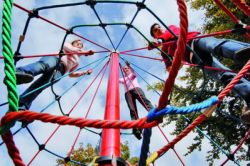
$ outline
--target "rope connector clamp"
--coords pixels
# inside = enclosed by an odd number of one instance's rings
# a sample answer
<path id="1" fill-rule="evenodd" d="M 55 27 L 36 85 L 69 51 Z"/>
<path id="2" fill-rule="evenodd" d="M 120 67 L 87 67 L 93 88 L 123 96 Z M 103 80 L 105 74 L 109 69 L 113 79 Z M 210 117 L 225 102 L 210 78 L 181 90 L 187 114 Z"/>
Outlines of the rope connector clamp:
<path id="1" fill-rule="evenodd" d="M 33 17 L 39 18 L 39 14 L 37 9 L 34 9 L 30 11 L 29 16 L 31 18 L 35 18 Z"/>
<path id="2" fill-rule="evenodd" d="M 240 22 L 236 24 L 235 25 L 233 29 L 232 28 L 232 33 L 236 34 L 240 34 L 241 35 L 246 33 L 247 31 L 246 27 L 247 25 L 241 22 Z"/>
<path id="3" fill-rule="evenodd" d="M 94 8 L 94 7 L 96 4 L 97 3 L 96 0 L 86 0 L 86 5 L 88 5 L 92 8 Z"/>
<path id="4" fill-rule="evenodd" d="M 146 7 L 146 5 L 142 2 L 137 2 L 136 5 L 138 8 L 138 10 L 145 9 Z"/>

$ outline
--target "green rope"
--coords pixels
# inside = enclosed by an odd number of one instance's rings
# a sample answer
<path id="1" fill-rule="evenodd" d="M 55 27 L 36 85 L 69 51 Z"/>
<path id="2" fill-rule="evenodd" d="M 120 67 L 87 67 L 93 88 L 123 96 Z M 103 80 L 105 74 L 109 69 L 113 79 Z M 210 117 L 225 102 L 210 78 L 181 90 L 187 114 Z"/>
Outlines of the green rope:
<path id="1" fill-rule="evenodd" d="M 14 63 L 13 54 L 11 46 L 11 22 L 12 12 L 13 0 L 5 0 L 3 4 L 2 19 L 2 39 L 3 53 L 5 66 L 4 67 L 5 77 L 5 81 L 4 81 L 7 87 L 8 92 L 9 112 L 18 111 L 19 96 L 18 95 L 16 85 L 15 67 Z M 0 135 L 4 132 L 9 130 L 10 128 L 14 123 L 11 123 L 7 125 L 0 128 Z"/>

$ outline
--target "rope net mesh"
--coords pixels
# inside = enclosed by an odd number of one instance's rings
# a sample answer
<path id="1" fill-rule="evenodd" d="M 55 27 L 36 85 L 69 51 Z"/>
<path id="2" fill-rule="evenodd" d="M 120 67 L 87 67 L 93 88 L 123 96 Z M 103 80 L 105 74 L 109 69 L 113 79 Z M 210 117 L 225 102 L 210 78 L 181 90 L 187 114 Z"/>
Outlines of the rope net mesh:
<path id="1" fill-rule="evenodd" d="M 89 0 L 82 2 L 70 3 L 42 6 L 31 9 L 28 2 L 23 4 L 7 0 L 3 2 L 2 30 L 3 54 L 0 59 L 4 59 L 4 67 L 8 97 L 8 102 L 1 104 L 1 110 L 8 110 L 8 113 L 1 111 L 1 127 L 2 141 L 0 145 L 2 149 L 5 142 L 10 157 L 15 165 L 40 165 L 45 160 L 56 165 L 56 159 L 60 158 L 77 165 L 82 165 L 77 161 L 71 160 L 70 155 L 80 142 L 91 142 L 96 145 L 100 141 L 102 128 L 119 128 L 123 129 L 142 128 L 150 128 L 158 125 L 159 121 L 147 122 L 146 113 L 140 105 L 138 111 L 141 118 L 135 121 L 125 120 L 130 118 L 126 107 L 121 107 L 121 121 L 103 121 L 107 82 L 106 70 L 109 68 L 110 54 L 114 52 L 120 53 L 120 63 L 127 61 L 133 65 L 143 67 L 144 73 L 149 74 L 165 83 L 164 89 L 159 98 L 158 92 L 147 96 L 160 110 L 166 107 L 170 93 L 174 85 L 185 49 L 187 41 L 187 31 L 188 27 L 187 10 L 185 2 L 181 0 L 177 0 L 175 6 L 178 12 L 180 31 L 171 71 L 165 81 L 145 68 L 150 68 L 154 72 L 160 69 L 159 75 L 166 78 L 162 61 L 162 59 L 157 56 L 158 52 L 165 53 L 160 49 L 147 53 L 147 47 L 143 47 L 143 42 L 150 42 L 149 36 L 143 33 L 149 32 L 137 28 L 140 21 L 146 16 L 167 27 L 164 23 L 165 16 L 160 17 L 149 7 L 151 3 L 145 0 L 139 1 L 100 1 Z M 73 38 L 80 38 L 84 43 L 84 47 L 95 50 L 95 55 L 91 57 L 82 57 L 81 63 L 83 64 L 77 71 L 90 68 L 94 70 L 93 75 L 70 79 L 64 78 L 71 73 L 63 75 L 57 85 L 50 81 L 46 86 L 50 86 L 34 102 L 30 110 L 18 111 L 18 93 L 28 87 L 22 86 L 17 90 L 15 74 L 15 66 L 34 61 L 34 58 L 61 55 L 64 43 Z M 150 150 L 158 152 L 158 157 L 151 160 L 157 164 L 157 160 L 171 148 L 177 164 L 186 165 L 184 161 L 174 146 L 193 129 L 200 123 L 210 116 L 209 110 L 198 117 L 178 136 L 170 141 L 167 137 L 163 128 L 158 127 L 163 144 Z M 248 61 L 232 82 L 218 95 L 219 103 L 229 93 L 240 78 L 249 73 L 250 61 Z M 11 12 L 13 9 L 15 17 L 19 14 L 27 18 L 26 22 L 18 23 L 25 29 L 15 27 L 11 29 L 11 20 L 16 21 Z M 219 1 L 215 1 L 235 23 L 241 22 Z M 245 2 L 232 1 L 245 14 L 249 16 L 249 8 Z M 16 43 L 17 47 L 14 53 L 11 43 L 11 32 L 16 39 L 18 33 L 22 34 Z M 232 29 L 212 34 L 203 35 L 198 37 L 205 37 L 231 33 Z M 60 52 L 58 53 L 43 53 L 44 48 L 50 49 L 50 44 Z M 222 148 L 218 146 L 225 156 L 224 165 L 230 158 L 230 153 L 224 152 Z M 132 140 L 132 144 L 137 140 L 126 134 L 121 134 L 121 138 Z M 246 136 L 239 142 L 239 146 L 231 153 L 234 154 L 248 137 L 248 131 Z M 142 76 L 138 74 L 144 81 L 142 86 L 147 85 L 147 76 Z M 34 50 L 26 51 L 28 45 L 34 43 Z M 122 15 L 124 10 L 131 11 L 130 17 Z M 138 42 L 132 43 L 133 36 L 137 37 Z M 55 39 L 51 37 L 54 33 L 58 33 Z M 196 65 L 185 62 L 183 64 L 194 66 Z M 221 69 L 207 67 L 211 70 L 219 70 Z M 117 23 L 116 20 L 125 20 L 121 23 Z M 61 16 L 57 13 L 69 13 Z M 154 22 L 149 21 L 148 27 Z M 238 161 L 232 161 L 238 166 Z M 60 18 L 55 20 L 56 14 Z M 30 147 L 27 154 L 27 146 Z M 119 12 L 123 17 L 119 16 Z M 248 34 L 244 35 L 248 38 Z M 36 89 L 32 93 L 36 93 Z"/>

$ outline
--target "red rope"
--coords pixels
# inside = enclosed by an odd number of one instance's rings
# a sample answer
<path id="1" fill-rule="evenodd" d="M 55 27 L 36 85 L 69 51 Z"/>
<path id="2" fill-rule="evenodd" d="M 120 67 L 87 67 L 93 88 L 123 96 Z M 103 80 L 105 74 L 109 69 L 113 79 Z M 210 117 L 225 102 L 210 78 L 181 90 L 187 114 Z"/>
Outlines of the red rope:
<path id="1" fill-rule="evenodd" d="M 239 72 L 234 78 L 221 92 L 218 96 L 219 101 L 220 103 L 227 94 L 228 96 L 228 94 L 233 88 L 242 77 L 247 73 L 250 68 L 250 59 L 247 63 Z"/>
<path id="2" fill-rule="evenodd" d="M 230 11 L 229 11 L 225 5 L 219 0 L 214 0 L 219 7 L 231 18 L 234 23 L 238 23 L 239 21 L 235 15 Z"/>
<path id="3" fill-rule="evenodd" d="M 250 134 L 250 128 L 245 135 L 244 138 L 241 139 L 240 143 L 236 148 L 231 154 L 234 155 L 240 148 L 243 144 L 248 138 Z M 220 165 L 222 166 L 226 164 L 229 160 L 229 158 L 228 158 Z"/>
<path id="4" fill-rule="evenodd" d="M 146 56 L 138 55 L 137 54 L 123 53 L 123 55 L 135 56 L 136 57 L 142 58 L 155 60 L 160 61 L 164 61 L 164 59 L 158 58 L 154 58 Z M 226 72 L 239 73 L 237 72 L 232 70 L 228 70 L 214 67 L 208 66 L 203 66 L 205 69 L 219 71 Z M 186 62 L 187 61 L 182 61 L 183 66 L 184 65 L 193 66 L 199 66 L 199 65 Z M 246 75 L 250 75 L 250 73 L 246 73 Z"/>
<path id="5" fill-rule="evenodd" d="M 157 152 L 159 156 L 161 156 L 167 151 L 171 148 L 173 148 L 175 144 L 181 140 L 183 138 L 198 125 L 203 122 L 206 118 L 207 117 L 203 114 L 199 116 L 186 128 L 173 140 L 168 144 L 159 150 Z"/>
<path id="6" fill-rule="evenodd" d="M 83 93 L 78 100 L 74 105 L 69 112 L 69 114 L 73 111 L 78 104 L 89 89 L 91 86 L 95 81 L 101 72 L 104 70 L 105 66 L 107 66 L 109 62 L 109 60 L 102 68 L 97 75 L 92 81 L 90 84 Z"/>
<path id="7" fill-rule="evenodd" d="M 250 17 L 250 6 L 248 6 L 246 2 L 244 1 L 246 0 L 231 0 L 239 9 L 243 11 L 244 14 Z"/>
<path id="8" fill-rule="evenodd" d="M 58 125 L 51 135 L 50 134 L 49 139 L 48 137 L 44 144 L 45 146 L 59 129 L 61 127 Z M 31 159 L 27 165 L 28 166 L 31 164 L 32 164 L 32 163 L 42 150 L 43 149 L 39 149 Z"/>
<path id="9" fill-rule="evenodd" d="M 82 128 L 81 130 L 80 128 L 77 134 L 76 138 L 73 143 L 67 155 L 69 157 L 70 157 L 73 151 L 77 141 L 81 133 Z M 66 164 L 65 163 L 65 165 L 66 165 Z"/>
<path id="10" fill-rule="evenodd" d="M 185 166 L 185 164 L 180 156 L 175 149 L 176 148 L 172 148 L 172 149 L 180 162 L 181 162 L 182 165 Z M 157 126 L 160 131 L 164 137 L 167 141 L 169 144 L 170 142 L 168 138 L 167 138 L 165 134 L 159 126 L 160 125 Z"/>
<path id="11" fill-rule="evenodd" d="M 172 67 L 167 80 L 166 81 L 162 95 L 160 97 L 157 110 L 160 110 L 166 107 L 168 101 L 168 97 L 174 84 L 175 79 L 178 73 L 178 71 L 181 65 L 182 55 L 183 57 L 186 49 L 187 35 L 188 28 L 187 30 L 188 25 L 187 12 L 187 11 L 185 2 L 183 0 L 179 0 L 177 1 L 178 5 L 180 14 L 180 35 L 177 42 L 177 49 L 175 52 Z"/>
<path id="12" fill-rule="evenodd" d="M 132 121 L 122 120 L 121 121 L 115 120 L 110 121 L 108 120 L 100 120 L 98 119 L 94 120 L 90 120 L 82 118 L 74 118 L 63 116 L 59 116 L 53 115 L 46 113 L 40 113 L 34 112 L 27 110 L 19 112 L 11 112 L 7 114 L 2 118 L 1 122 L 1 126 L 3 126 L 8 123 L 12 121 L 21 120 L 27 120 L 29 121 L 38 120 L 42 122 L 49 123 L 47 122 L 54 123 L 61 125 L 69 125 L 78 127 L 82 128 L 84 127 L 105 128 L 123 129 L 138 128 L 151 128 L 157 125 L 159 123 L 156 121 L 152 121 L 154 122 L 147 123 L 147 117 Z"/>
<path id="13" fill-rule="evenodd" d="M 164 59 L 158 58 L 154 58 L 146 56 L 139 55 L 127 53 L 123 53 L 123 55 L 135 56 L 136 57 L 142 58 L 155 60 L 160 61 L 164 61 Z M 203 68 L 210 70 L 212 70 L 226 72 L 239 73 L 237 72 L 232 70 L 228 70 L 220 68 L 213 67 L 209 66 L 203 66 Z M 186 62 L 187 61 L 182 61 L 183 66 L 184 65 L 193 66 L 199 66 L 199 65 Z M 247 74 L 246 72 L 246 75 L 250 75 L 249 71 Z"/>
<path id="14" fill-rule="evenodd" d="M 141 50 L 148 49 L 148 46 L 140 48 L 138 48 L 129 50 L 121 51 L 120 54 L 123 54 L 129 52 L 137 51 Z"/>
<path id="15" fill-rule="evenodd" d="M 139 55 L 127 53 L 120 53 L 123 55 L 127 55 L 141 58 L 149 59 L 154 60 L 163 61 L 163 59 L 159 58 L 154 58 L 152 57 Z"/>
<path id="16" fill-rule="evenodd" d="M 19 151 L 15 145 L 11 131 L 10 131 L 6 132 L 6 133 L 2 135 L 2 139 L 5 144 L 6 144 L 8 151 L 9 156 L 11 157 L 15 165 L 16 166 L 25 166 L 25 165 L 22 160 L 20 156 L 20 155 Z"/>
<path id="17" fill-rule="evenodd" d="M 67 32 L 69 30 L 61 26 L 60 25 L 53 22 L 43 17 L 38 15 L 37 17 L 48 23 L 49 23 Z M 73 32 L 71 33 L 91 43 L 104 49 L 111 52 L 112 51 L 108 49 L 88 39 L 80 35 L 75 33 L 76 32 Z M 15 3 L 13 3 L 14 6 L 30 14 L 33 14 L 33 12 L 28 10 L 28 9 L 25 8 Z"/>
<path id="18" fill-rule="evenodd" d="M 220 68 L 213 67 L 209 66 L 201 66 L 204 68 L 210 70 L 220 71 L 225 72 L 238 73 L 238 72 L 232 70 L 228 70 Z M 200 65 L 190 63 L 183 61 L 182 62 L 183 65 L 194 66 L 198 66 Z M 250 72 L 249 72 L 247 73 L 246 74 L 246 75 L 250 75 Z"/>
<path id="19" fill-rule="evenodd" d="M 50 53 L 48 54 L 44 54 L 30 55 L 22 55 L 22 58 L 33 58 L 42 57 L 53 56 L 57 56 L 61 54 L 57 53 Z M 81 55 L 85 55 L 82 53 L 67 53 L 67 55 L 75 55 L 73 54 Z M 105 53 L 110 51 L 94 51 L 95 55 L 97 53 Z M 0 56 L 0 59 L 4 59 L 4 57 L 2 56 Z"/>
<path id="20" fill-rule="evenodd" d="M 85 118 L 87 118 L 91 108 L 93 104 L 95 98 L 100 86 L 102 81 L 107 68 L 107 64 L 103 72 L 103 73 L 99 82 L 96 90 L 93 97 L 92 98 L 90 105 L 84 117 Z M 80 129 L 78 132 L 73 144 L 71 147 L 70 151 L 68 152 L 68 156 L 69 158 L 75 146 L 80 134 L 82 130 Z"/>

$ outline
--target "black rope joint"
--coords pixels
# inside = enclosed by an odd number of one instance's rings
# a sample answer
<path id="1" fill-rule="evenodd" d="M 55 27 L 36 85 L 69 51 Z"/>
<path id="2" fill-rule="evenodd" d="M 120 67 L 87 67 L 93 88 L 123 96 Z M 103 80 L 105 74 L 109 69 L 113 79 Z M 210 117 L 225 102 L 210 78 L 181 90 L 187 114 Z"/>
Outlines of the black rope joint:
<path id="1" fill-rule="evenodd" d="M 37 9 L 34 9 L 30 11 L 32 13 L 29 13 L 29 17 L 34 18 L 34 17 L 39 18 L 39 14 Z"/>
<path id="2" fill-rule="evenodd" d="M 99 26 L 103 28 L 104 28 L 108 25 L 104 23 L 100 23 Z"/>
<path id="3" fill-rule="evenodd" d="M 68 156 L 64 158 L 65 163 L 68 163 L 70 161 L 70 157 Z"/>
<path id="4" fill-rule="evenodd" d="M 63 115 L 69 117 L 70 114 L 68 113 Z"/>
<path id="5" fill-rule="evenodd" d="M 24 58 L 25 57 L 21 56 L 22 55 L 18 52 L 15 52 L 14 55 L 14 59 L 15 63 Z"/>
<path id="6" fill-rule="evenodd" d="M 60 50 L 59 53 L 59 57 L 61 57 L 65 55 L 64 51 L 62 50 Z"/>
<path id="7" fill-rule="evenodd" d="M 30 122 L 26 121 L 22 121 L 21 127 L 24 128 L 26 128 Z"/>
<path id="8" fill-rule="evenodd" d="M 41 144 L 40 146 L 39 144 L 39 151 L 41 151 L 45 149 L 45 144 Z"/>
<path id="9" fill-rule="evenodd" d="M 234 154 L 228 154 L 227 156 L 229 160 L 234 161 L 235 159 Z"/>
<path id="10" fill-rule="evenodd" d="M 94 8 L 94 7 L 96 4 L 97 3 L 96 0 L 86 0 L 86 5 L 88 5 L 92 8 Z"/>
<path id="11" fill-rule="evenodd" d="M 67 34 L 72 34 L 73 32 L 73 28 L 69 28 L 71 29 L 67 29 L 66 34 L 69 35 Z"/>
<path id="12" fill-rule="evenodd" d="M 240 23 L 235 24 L 234 28 L 232 29 L 232 33 L 236 34 L 240 34 L 241 35 L 246 33 L 247 31 L 246 27 L 247 25 L 240 22 Z"/>
<path id="13" fill-rule="evenodd" d="M 61 97 L 60 95 L 55 95 L 55 100 L 59 101 Z"/>
<path id="14" fill-rule="evenodd" d="M 133 27 L 133 25 L 131 24 L 126 23 L 126 25 L 128 29 Z"/>
<path id="15" fill-rule="evenodd" d="M 136 5 L 138 8 L 138 10 L 145 9 L 146 7 L 146 5 L 145 4 L 141 2 L 137 2 Z"/>

